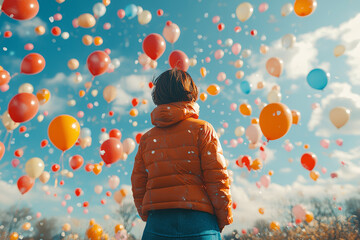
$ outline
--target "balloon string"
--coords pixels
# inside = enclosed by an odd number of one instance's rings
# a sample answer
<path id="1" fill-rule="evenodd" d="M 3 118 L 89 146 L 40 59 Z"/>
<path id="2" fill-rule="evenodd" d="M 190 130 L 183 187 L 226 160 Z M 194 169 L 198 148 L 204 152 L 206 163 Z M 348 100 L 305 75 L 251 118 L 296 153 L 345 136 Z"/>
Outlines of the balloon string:
<path id="1" fill-rule="evenodd" d="M 7 131 L 5 137 L 3 141 L 4 144 L 7 139 L 9 132 L 10 131 Z"/>
<path id="2" fill-rule="evenodd" d="M 13 137 L 13 131 L 11 131 L 10 138 L 8 143 L 8 147 L 7 150 L 9 151 L 11 146 L 11 142 Z"/>
<path id="3" fill-rule="evenodd" d="M 14 74 L 9 78 L 11 79 L 18 75 L 20 73 L 16 73 Z"/>
<path id="4" fill-rule="evenodd" d="M 63 151 L 60 157 L 60 161 L 62 166 L 61 169 L 61 171 L 64 170 L 64 155 L 65 151 Z M 63 181 L 63 175 L 61 174 L 62 177 L 61 178 Z"/>

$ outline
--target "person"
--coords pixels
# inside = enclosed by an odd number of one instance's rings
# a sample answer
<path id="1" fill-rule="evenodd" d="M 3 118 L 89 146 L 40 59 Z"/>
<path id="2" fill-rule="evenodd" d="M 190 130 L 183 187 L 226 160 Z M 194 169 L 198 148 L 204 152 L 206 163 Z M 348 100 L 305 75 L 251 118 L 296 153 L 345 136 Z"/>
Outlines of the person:
<path id="1" fill-rule="evenodd" d="M 152 92 L 153 103 L 158 106 L 151 112 L 151 120 L 154 127 L 142 136 L 140 142 L 131 177 L 133 197 L 139 215 L 146 224 L 141 240 L 189 239 L 199 240 L 221 239 L 220 233 L 225 226 L 234 222 L 231 209 L 232 203 L 230 188 L 230 180 L 225 159 L 222 152 L 222 148 L 217 135 L 211 124 L 203 120 L 198 119 L 199 115 L 199 106 L 196 102 L 198 95 L 198 89 L 191 77 L 187 72 L 177 69 L 172 69 L 164 72 L 154 80 L 154 88 Z"/>

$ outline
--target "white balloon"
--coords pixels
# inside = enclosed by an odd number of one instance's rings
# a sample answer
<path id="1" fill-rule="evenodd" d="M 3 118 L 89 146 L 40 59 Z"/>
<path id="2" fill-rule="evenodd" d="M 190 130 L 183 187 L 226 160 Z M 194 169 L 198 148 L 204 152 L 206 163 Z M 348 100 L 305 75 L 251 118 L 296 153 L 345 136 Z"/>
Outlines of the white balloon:
<path id="1" fill-rule="evenodd" d="M 285 17 L 286 16 L 290 14 L 293 10 L 293 5 L 291 3 L 287 3 L 283 5 L 281 9 L 281 15 Z"/>
<path id="2" fill-rule="evenodd" d="M 235 130 L 235 134 L 237 137 L 241 137 L 245 132 L 245 128 L 241 126 L 238 126 Z"/>
<path id="3" fill-rule="evenodd" d="M 119 59 L 116 58 L 112 60 L 112 63 L 116 69 L 117 68 L 121 65 L 119 64 L 121 64 Z"/>
<path id="4" fill-rule="evenodd" d="M 108 183 L 109 183 L 109 187 L 112 189 L 113 189 L 117 188 L 120 183 L 120 180 L 118 176 L 114 175 L 110 177 Z"/>
<path id="5" fill-rule="evenodd" d="M 103 192 L 103 187 L 100 185 L 96 185 L 94 188 L 94 192 L 97 194 L 101 194 L 102 190 Z"/>
<path id="6" fill-rule="evenodd" d="M 138 15 L 138 21 L 141 25 L 145 25 L 149 23 L 151 21 L 152 17 L 151 13 L 147 10 L 144 11 L 143 11 L 139 14 Z"/>
<path id="7" fill-rule="evenodd" d="M 242 52 L 242 56 L 243 58 L 247 58 L 251 56 L 251 52 L 252 53 L 250 49 L 244 49 Z"/>
<path id="8" fill-rule="evenodd" d="M 63 32 L 61 35 L 61 36 L 64 40 L 68 39 L 70 35 L 69 34 L 68 32 Z"/>
<path id="9" fill-rule="evenodd" d="M 100 18 L 101 17 L 104 15 L 105 15 L 106 11 L 106 6 L 102 3 L 96 3 L 93 7 L 93 12 L 95 16 Z"/>
<path id="10" fill-rule="evenodd" d="M 18 93 L 33 93 L 34 89 L 32 85 L 29 83 L 25 83 L 21 85 L 18 90 Z"/>
<path id="11" fill-rule="evenodd" d="M 104 132 L 100 134 L 99 139 L 100 144 L 101 144 L 105 141 L 109 139 L 109 134 Z"/>
<path id="12" fill-rule="evenodd" d="M 38 122 L 42 122 L 44 118 L 44 116 L 45 115 L 41 114 L 40 115 L 39 114 L 37 118 Z"/>
<path id="13" fill-rule="evenodd" d="M 268 102 L 271 103 L 277 103 L 281 101 L 282 96 L 280 92 L 279 91 L 275 91 L 273 90 L 271 91 L 270 91 L 267 97 Z"/>
<path id="14" fill-rule="evenodd" d="M 137 15 L 139 15 L 143 12 L 143 8 L 141 6 L 137 6 Z"/>
<path id="15" fill-rule="evenodd" d="M 124 153 L 128 154 L 127 155 L 131 154 L 134 150 L 136 145 L 134 140 L 130 138 L 128 138 L 124 140 L 123 143 L 123 149 Z"/>
<path id="16" fill-rule="evenodd" d="M 76 105 L 76 101 L 73 99 L 71 100 L 70 100 L 67 102 L 68 106 L 72 106 L 71 107 Z"/>
<path id="17" fill-rule="evenodd" d="M 233 45 L 233 40 L 230 38 L 228 38 L 227 40 L 226 38 L 225 45 L 229 47 Z"/>
<path id="18" fill-rule="evenodd" d="M 196 66 L 197 62 L 198 61 L 194 58 L 190 58 L 189 61 L 190 66 L 192 67 Z"/>
<path id="19" fill-rule="evenodd" d="M 263 102 L 261 102 L 258 106 L 259 110 L 261 111 L 267 104 Z"/>
<path id="20" fill-rule="evenodd" d="M 282 46 L 287 49 L 293 47 L 296 41 L 296 37 L 292 34 L 287 34 L 282 37 Z"/>
<path id="21" fill-rule="evenodd" d="M 83 78 L 81 74 L 79 73 L 77 74 L 75 74 L 74 82 L 77 83 L 78 83 L 82 82 Z"/>

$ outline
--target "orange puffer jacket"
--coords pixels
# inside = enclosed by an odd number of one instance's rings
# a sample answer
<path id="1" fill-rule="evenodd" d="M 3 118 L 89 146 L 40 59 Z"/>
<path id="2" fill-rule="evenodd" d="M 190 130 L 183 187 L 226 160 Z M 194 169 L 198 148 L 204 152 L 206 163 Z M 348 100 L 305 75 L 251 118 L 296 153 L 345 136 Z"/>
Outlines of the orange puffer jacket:
<path id="1" fill-rule="evenodd" d="M 205 121 L 198 119 L 199 111 L 199 104 L 192 102 L 178 102 L 156 106 L 151 114 L 152 124 L 156 126 L 142 136 L 136 157 L 131 178 L 133 196 L 136 207 L 141 218 L 146 221 L 149 210 L 162 209 L 180 208 L 197 210 L 215 214 L 220 228 L 233 222 L 233 218 L 231 209 L 232 203 L 230 189 L 230 181 L 220 143 L 212 125 Z"/>

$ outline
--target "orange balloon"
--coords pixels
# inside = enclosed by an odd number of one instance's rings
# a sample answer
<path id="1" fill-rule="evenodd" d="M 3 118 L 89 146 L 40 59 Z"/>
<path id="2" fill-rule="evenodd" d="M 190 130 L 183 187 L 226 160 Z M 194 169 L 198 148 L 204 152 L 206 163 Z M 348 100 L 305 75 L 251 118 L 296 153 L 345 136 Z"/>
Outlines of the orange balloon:
<path id="1" fill-rule="evenodd" d="M 69 115 L 60 115 L 53 119 L 49 125 L 48 130 L 48 135 L 51 142 L 59 149 L 63 151 L 65 151 L 69 149 L 75 144 L 79 137 L 80 131 L 80 126 L 77 120 L 73 117 Z"/>
<path id="2" fill-rule="evenodd" d="M 132 108 L 134 109 L 131 109 L 129 113 L 131 115 L 129 116 L 136 117 L 138 114 L 138 110 L 136 108 Z"/>
<path id="3" fill-rule="evenodd" d="M 200 72 L 200 73 L 203 78 L 206 76 L 207 72 L 205 67 L 201 67 Z"/>
<path id="4" fill-rule="evenodd" d="M 101 226 L 97 224 L 94 224 L 90 227 L 89 227 L 86 233 L 87 237 L 91 240 L 100 240 L 103 232 L 103 230 Z"/>
<path id="5" fill-rule="evenodd" d="M 310 174 L 310 178 L 315 181 L 317 181 L 317 179 L 318 179 L 320 175 L 318 171 L 311 171 Z"/>
<path id="6" fill-rule="evenodd" d="M 249 104 L 244 103 L 240 105 L 239 109 L 240 113 L 246 116 L 250 116 L 252 112 L 252 108 L 250 104 Z"/>
<path id="7" fill-rule="evenodd" d="M 212 84 L 208 86 L 207 91 L 210 95 L 214 96 L 220 93 L 220 87 L 216 84 Z"/>
<path id="8" fill-rule="evenodd" d="M 260 208 L 258 209 L 259 213 L 263 215 L 264 213 L 264 208 Z"/>
<path id="9" fill-rule="evenodd" d="M 17 240 L 19 236 L 17 232 L 14 232 L 10 234 L 9 239 L 12 240 Z"/>
<path id="10" fill-rule="evenodd" d="M 44 26 L 40 25 L 38 26 L 34 29 L 34 30 L 37 35 L 43 35 L 45 32 L 46 31 Z"/>
<path id="11" fill-rule="evenodd" d="M 92 36 L 88 35 L 85 35 L 82 37 L 82 41 L 84 45 L 88 46 L 92 44 L 93 40 Z"/>
<path id="12" fill-rule="evenodd" d="M 262 169 L 263 164 L 262 163 L 259 159 L 256 159 L 252 162 L 251 167 L 253 170 L 258 170 Z"/>
<path id="13" fill-rule="evenodd" d="M 102 170 L 102 166 L 101 165 L 96 163 L 96 164 L 93 165 L 93 171 L 97 176 Z"/>
<path id="14" fill-rule="evenodd" d="M 85 96 L 85 91 L 84 90 L 80 90 L 79 93 L 79 95 L 81 98 Z"/>
<path id="15" fill-rule="evenodd" d="M 310 146 L 307 144 L 305 144 L 304 147 L 304 149 L 309 149 Z"/>
<path id="16" fill-rule="evenodd" d="M 104 0 L 102 1 L 105 6 L 106 6 L 110 5 L 111 1 L 109 0 Z"/>
<path id="17" fill-rule="evenodd" d="M 125 229 L 123 225 L 121 224 L 117 224 L 115 227 L 115 234 L 120 231 L 124 229 Z"/>
<path id="18" fill-rule="evenodd" d="M 127 190 L 123 188 L 123 189 L 120 190 L 121 195 L 124 197 L 126 197 L 127 193 Z"/>
<path id="19" fill-rule="evenodd" d="M 273 170 L 270 170 L 268 173 L 269 176 L 272 176 L 274 174 Z"/>
<path id="20" fill-rule="evenodd" d="M 251 124 L 258 124 L 259 123 L 259 119 L 258 118 L 254 118 L 251 120 Z"/>
<path id="21" fill-rule="evenodd" d="M 48 102 L 51 96 L 50 91 L 47 89 L 42 89 L 38 91 L 36 95 L 38 100 L 41 106 L 42 105 L 43 105 Z"/>
<path id="22" fill-rule="evenodd" d="M 276 231 L 280 230 L 280 224 L 278 222 L 272 221 L 270 224 L 270 229 L 274 231 Z"/>
<path id="23" fill-rule="evenodd" d="M 292 116 L 292 124 L 298 124 L 299 120 L 300 120 L 300 116 L 301 116 L 300 112 L 296 110 L 291 110 Z"/>
<path id="24" fill-rule="evenodd" d="M 148 103 L 149 102 L 145 99 L 143 99 L 142 101 L 142 105 L 143 103 L 144 105 Z"/>
<path id="25" fill-rule="evenodd" d="M 103 44 L 103 39 L 100 37 L 98 36 L 94 38 L 94 44 L 95 46 L 99 46 Z"/>
<path id="26" fill-rule="evenodd" d="M 204 102 L 204 100 L 205 102 L 207 98 L 207 94 L 205 93 L 201 93 L 200 96 L 200 100 Z"/>
<path id="27" fill-rule="evenodd" d="M 285 105 L 281 103 L 271 103 L 263 108 L 260 114 L 259 121 L 260 127 L 264 136 L 269 140 L 275 140 L 280 138 L 284 136 L 289 130 L 291 126 L 292 122 L 292 116 L 289 108 Z"/>
<path id="28" fill-rule="evenodd" d="M 280 77 L 281 74 L 283 70 L 283 61 L 280 59 L 275 57 L 271 57 L 273 58 L 268 59 L 266 63 L 266 68 L 269 74 L 276 77 Z"/>
<path id="29" fill-rule="evenodd" d="M 306 222 L 310 223 L 314 218 L 313 214 L 312 213 L 307 211 L 305 217 Z"/>
<path id="30" fill-rule="evenodd" d="M 296 0 L 294 4 L 294 11 L 296 14 L 297 15 L 301 17 L 307 16 L 313 13 L 315 10 L 317 6 L 317 1 L 315 0 Z"/>

